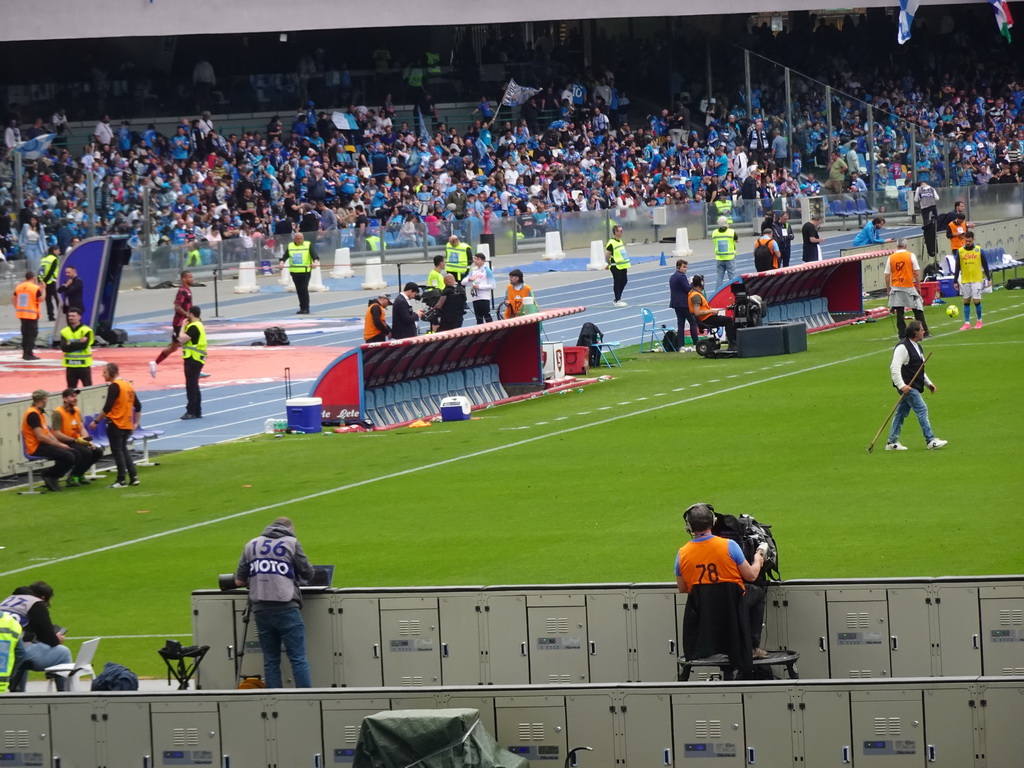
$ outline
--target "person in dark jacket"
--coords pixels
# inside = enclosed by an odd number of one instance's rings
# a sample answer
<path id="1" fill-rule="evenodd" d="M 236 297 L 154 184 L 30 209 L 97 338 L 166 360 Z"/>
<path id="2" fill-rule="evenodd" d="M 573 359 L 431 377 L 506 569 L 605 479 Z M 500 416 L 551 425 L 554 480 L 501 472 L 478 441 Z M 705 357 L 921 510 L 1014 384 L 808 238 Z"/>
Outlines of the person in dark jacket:
<path id="1" fill-rule="evenodd" d="M 63 297 L 64 306 L 63 310 L 65 315 L 71 307 L 79 307 L 85 314 L 88 310 L 83 301 L 84 284 L 82 280 L 78 275 L 77 268 L 72 265 L 66 265 L 64 268 L 65 281 L 56 289 Z"/>
<path id="2" fill-rule="evenodd" d="M 676 313 L 679 338 L 679 352 L 692 351 L 692 347 L 685 347 L 686 328 L 688 324 L 692 344 L 696 344 L 698 336 L 698 331 L 696 318 L 689 309 L 689 294 L 692 289 L 690 282 L 687 276 L 688 262 L 682 258 L 676 261 L 676 271 L 669 277 L 670 301 L 670 306 Z"/>
<path id="3" fill-rule="evenodd" d="M 41 671 L 50 666 L 72 662 L 72 653 L 64 644 L 64 629 L 54 626 L 50 616 L 49 609 L 54 592 L 52 587 L 46 582 L 38 581 L 26 586 L 16 588 L 11 596 L 0 603 L 0 611 L 14 615 L 23 626 L 23 633 L 15 652 L 15 673 L 11 690 L 24 691 L 28 670 Z M 65 678 L 58 676 L 54 679 L 58 690 L 64 690 Z"/>
<path id="4" fill-rule="evenodd" d="M 463 322 L 467 301 L 465 290 L 456 280 L 455 276 L 449 272 L 444 275 L 445 287 L 436 306 L 440 319 L 438 330 L 443 331 L 460 328 Z"/>
<path id="5" fill-rule="evenodd" d="M 407 282 L 400 293 L 395 295 L 392 311 L 392 339 L 398 339 L 414 337 L 418 334 L 418 321 L 424 314 L 423 310 L 413 310 L 410 301 L 419 297 L 420 292 L 419 285 L 414 282 Z"/>

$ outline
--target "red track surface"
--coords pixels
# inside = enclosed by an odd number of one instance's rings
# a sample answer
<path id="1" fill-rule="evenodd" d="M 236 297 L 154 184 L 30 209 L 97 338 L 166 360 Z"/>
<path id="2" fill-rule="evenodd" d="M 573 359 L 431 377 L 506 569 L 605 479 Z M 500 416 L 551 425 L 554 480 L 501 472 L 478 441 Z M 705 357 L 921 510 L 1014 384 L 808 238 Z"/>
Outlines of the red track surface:
<path id="1" fill-rule="evenodd" d="M 290 368 L 291 379 L 315 379 L 344 349 L 301 346 L 281 347 L 211 347 L 206 369 L 212 375 L 204 383 L 221 385 L 283 380 L 285 367 Z M 21 361 L 21 349 L 7 348 L 0 352 L 0 398 L 9 399 L 28 395 L 34 390 L 40 388 L 56 393 L 65 388 L 66 382 L 59 351 L 35 350 L 41 360 L 33 362 Z M 156 380 L 149 375 L 148 362 L 157 356 L 158 348 L 114 348 L 94 351 L 93 383 L 102 384 L 101 364 L 116 361 L 123 377 L 132 382 L 139 391 L 151 391 L 184 386 L 180 352 L 166 359 L 158 368 Z"/>

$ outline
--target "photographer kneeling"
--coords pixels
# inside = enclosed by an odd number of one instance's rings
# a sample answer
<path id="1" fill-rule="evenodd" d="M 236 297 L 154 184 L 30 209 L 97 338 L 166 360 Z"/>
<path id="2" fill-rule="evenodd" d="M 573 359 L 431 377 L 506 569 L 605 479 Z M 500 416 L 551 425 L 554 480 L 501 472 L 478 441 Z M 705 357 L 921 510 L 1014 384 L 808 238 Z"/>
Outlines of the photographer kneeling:
<path id="1" fill-rule="evenodd" d="M 745 679 L 752 677 L 753 658 L 766 658 L 769 653 L 760 647 L 761 632 L 765 610 L 765 589 L 750 583 L 757 579 L 763 566 L 767 543 L 759 546 L 753 558 L 753 563 L 748 563 L 739 545 L 735 541 L 714 535 L 712 529 L 715 523 L 714 507 L 706 503 L 696 503 L 684 511 L 684 523 L 692 540 L 678 551 L 675 567 L 678 590 L 688 594 L 683 620 L 683 649 L 686 660 L 700 659 L 719 653 L 727 655 L 731 665 Z"/>

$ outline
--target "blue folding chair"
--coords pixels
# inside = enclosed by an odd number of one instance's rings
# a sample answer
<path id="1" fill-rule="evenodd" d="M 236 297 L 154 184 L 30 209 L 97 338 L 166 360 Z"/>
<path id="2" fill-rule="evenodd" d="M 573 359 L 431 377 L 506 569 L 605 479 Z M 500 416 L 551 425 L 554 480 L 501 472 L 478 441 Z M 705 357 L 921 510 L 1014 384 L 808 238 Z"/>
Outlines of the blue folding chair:
<path id="1" fill-rule="evenodd" d="M 642 328 L 640 346 L 640 352 L 653 352 L 660 348 L 660 341 L 658 337 L 659 331 L 659 327 L 653 313 L 649 308 L 644 307 L 640 310 L 642 322 Z M 675 327 L 670 329 L 662 325 L 659 332 L 663 335 L 669 330 L 676 331 Z M 673 345 L 666 344 L 666 351 L 678 351 Z M 646 350 L 644 347 L 645 343 L 650 345 Z"/>
<path id="2" fill-rule="evenodd" d="M 858 197 L 856 203 L 858 213 L 865 216 L 874 216 L 878 211 L 869 207 L 866 198 L 862 197 Z"/>

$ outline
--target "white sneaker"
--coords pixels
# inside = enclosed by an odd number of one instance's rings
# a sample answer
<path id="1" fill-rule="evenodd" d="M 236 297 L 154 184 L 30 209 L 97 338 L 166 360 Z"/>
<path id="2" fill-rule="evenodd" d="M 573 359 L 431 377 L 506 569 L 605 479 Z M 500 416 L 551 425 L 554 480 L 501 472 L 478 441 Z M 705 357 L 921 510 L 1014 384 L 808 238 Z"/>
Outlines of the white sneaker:
<path id="1" fill-rule="evenodd" d="M 905 451 L 909 449 L 898 442 L 894 442 L 892 443 L 887 443 L 885 447 L 885 451 Z"/>
<path id="2" fill-rule="evenodd" d="M 613 306 L 618 307 L 626 307 L 629 305 L 624 301 L 621 300 L 613 302 Z"/>
<path id="3" fill-rule="evenodd" d="M 946 445 L 947 445 L 948 441 L 936 438 L 933 438 L 927 445 L 927 449 L 931 450 L 935 450 L 940 449 Z"/>
<path id="4" fill-rule="evenodd" d="M 150 374 L 152 378 L 156 378 L 157 372 L 157 365 L 155 361 L 150 361 L 148 365 Z"/>

